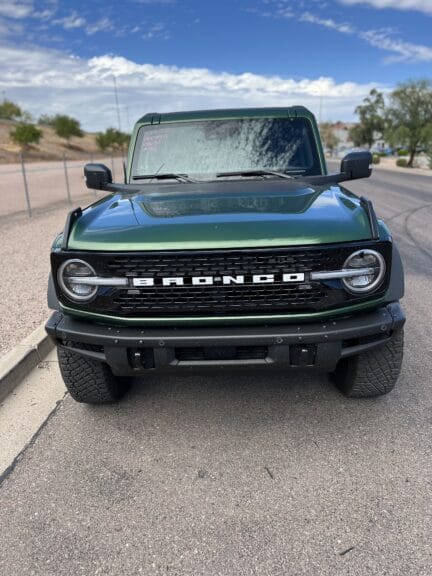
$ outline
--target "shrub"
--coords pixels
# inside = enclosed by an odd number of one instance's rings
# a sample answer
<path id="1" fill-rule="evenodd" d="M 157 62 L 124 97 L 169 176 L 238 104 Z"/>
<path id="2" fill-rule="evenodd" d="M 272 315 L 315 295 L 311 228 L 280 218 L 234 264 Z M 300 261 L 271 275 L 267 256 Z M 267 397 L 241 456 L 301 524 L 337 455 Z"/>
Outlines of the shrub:
<path id="1" fill-rule="evenodd" d="M 127 147 L 129 143 L 130 137 L 129 135 L 119 131 L 119 130 L 112 128 L 108 128 L 105 132 L 99 133 L 96 137 L 96 143 L 102 151 L 112 150 L 110 151 L 119 150 Z"/>
<path id="2" fill-rule="evenodd" d="M 44 114 L 40 116 L 38 120 L 38 124 L 44 126 L 53 126 L 54 121 L 55 117 L 47 115 L 48 114 Z"/>
<path id="3" fill-rule="evenodd" d="M 83 137 L 84 133 L 81 129 L 79 121 L 73 118 L 66 115 L 57 115 L 51 120 L 51 124 L 55 131 L 58 136 L 67 140 L 68 144 L 71 137 L 75 136 L 78 137 Z"/>
<path id="4" fill-rule="evenodd" d="M 19 124 L 15 129 L 10 132 L 10 136 L 20 147 L 24 149 L 28 148 L 30 144 L 38 144 L 42 135 L 42 131 L 33 124 Z"/>
<path id="5" fill-rule="evenodd" d="M 20 107 L 12 101 L 4 99 L 2 103 L 0 103 L 0 118 L 8 120 L 14 120 L 22 117 L 23 113 Z"/>
<path id="6" fill-rule="evenodd" d="M 404 149 L 399 149 L 397 152 L 397 154 L 399 157 L 406 156 L 408 155 L 408 151 Z"/>
<path id="7" fill-rule="evenodd" d="M 407 167 L 408 165 L 408 161 L 404 158 L 400 158 L 396 160 L 396 166 L 401 167 Z"/>
<path id="8" fill-rule="evenodd" d="M 373 154 L 372 156 L 372 160 L 373 164 L 379 164 L 381 159 L 380 155 L 378 154 Z"/>

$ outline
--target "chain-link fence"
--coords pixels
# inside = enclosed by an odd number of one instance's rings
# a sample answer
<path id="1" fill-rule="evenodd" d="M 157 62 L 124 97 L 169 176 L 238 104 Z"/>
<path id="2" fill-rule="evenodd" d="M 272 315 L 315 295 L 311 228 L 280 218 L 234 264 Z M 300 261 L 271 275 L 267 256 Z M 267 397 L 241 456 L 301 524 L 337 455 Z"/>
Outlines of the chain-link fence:
<path id="1" fill-rule="evenodd" d="M 112 169 L 114 181 L 123 182 L 123 157 L 115 156 L 97 156 L 88 154 L 88 158 L 81 160 L 69 160 L 66 154 L 62 161 L 26 162 L 25 155 L 20 156 L 18 163 L 0 165 L 0 217 L 26 211 L 30 217 L 42 209 L 65 203 L 75 206 L 81 203 L 85 204 L 94 201 L 98 193 L 86 188 L 83 171 L 84 165 L 89 162 L 96 162 L 105 164 Z"/>

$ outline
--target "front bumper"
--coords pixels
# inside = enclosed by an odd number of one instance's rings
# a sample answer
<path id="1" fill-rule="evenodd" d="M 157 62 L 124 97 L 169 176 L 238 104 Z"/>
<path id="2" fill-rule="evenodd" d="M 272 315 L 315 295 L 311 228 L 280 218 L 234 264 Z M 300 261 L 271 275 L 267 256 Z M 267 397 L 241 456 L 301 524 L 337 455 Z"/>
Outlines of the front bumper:
<path id="1" fill-rule="evenodd" d="M 332 371 L 340 359 L 358 354 L 382 345 L 393 337 L 394 333 L 402 327 L 405 321 L 404 313 L 399 303 L 392 303 L 368 312 L 349 317 L 321 322 L 285 325 L 175 328 L 156 328 L 120 327 L 87 322 L 54 311 L 46 325 L 46 330 L 57 345 L 89 357 L 106 362 L 116 375 L 135 375 L 156 369 L 189 369 L 222 367 L 267 366 L 271 365 L 283 368 L 313 368 L 325 371 Z"/>

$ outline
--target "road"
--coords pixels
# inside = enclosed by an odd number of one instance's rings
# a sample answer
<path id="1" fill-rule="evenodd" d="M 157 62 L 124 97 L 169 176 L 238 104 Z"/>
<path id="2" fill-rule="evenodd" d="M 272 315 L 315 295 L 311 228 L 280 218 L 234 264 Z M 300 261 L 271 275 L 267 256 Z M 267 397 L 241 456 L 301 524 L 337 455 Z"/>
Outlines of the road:
<path id="1" fill-rule="evenodd" d="M 396 390 L 379 400 L 346 400 L 321 376 L 276 375 L 271 373 L 158 378 L 150 375 L 145 382 L 137 381 L 126 399 L 117 406 L 89 407 L 76 404 L 67 396 L 61 400 L 9 473 L 4 474 L 0 490 L 0 575 L 146 575 L 325 576 L 354 575 L 429 576 L 432 572 L 431 522 L 432 518 L 432 343 L 431 280 L 432 252 L 432 178 L 376 170 L 372 179 L 351 184 L 350 188 L 373 199 L 378 214 L 386 220 L 400 246 L 407 273 L 407 292 L 404 303 L 408 317 L 403 371 Z M 53 385 L 60 379 L 55 363 L 50 362 L 38 372 Z M 33 401 L 40 402 L 36 389 Z"/>

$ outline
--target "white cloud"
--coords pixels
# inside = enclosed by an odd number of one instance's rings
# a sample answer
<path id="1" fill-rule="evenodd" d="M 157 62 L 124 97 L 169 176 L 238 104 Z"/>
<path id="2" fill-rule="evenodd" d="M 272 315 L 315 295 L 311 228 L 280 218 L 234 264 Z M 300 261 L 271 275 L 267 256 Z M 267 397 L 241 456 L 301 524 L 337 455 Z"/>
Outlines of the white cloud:
<path id="1" fill-rule="evenodd" d="M 152 40 L 158 38 L 166 40 L 170 38 L 170 35 L 166 28 L 165 24 L 160 22 L 161 23 L 156 23 L 145 28 L 142 38 L 145 40 Z"/>
<path id="2" fill-rule="evenodd" d="M 312 23 L 328 28 L 333 29 L 341 33 L 351 35 L 356 33 L 355 29 L 350 24 L 337 22 L 330 18 L 321 18 L 309 12 L 305 12 L 299 15 L 299 19 L 300 21 Z"/>
<path id="3" fill-rule="evenodd" d="M 109 18 L 105 17 L 100 19 L 93 24 L 88 24 L 85 29 L 85 30 L 88 35 L 92 35 L 98 32 L 106 31 L 111 30 L 113 29 L 113 25 Z"/>
<path id="4" fill-rule="evenodd" d="M 378 87 L 375 83 L 360 84 L 353 82 L 338 83 L 327 77 L 296 79 L 274 76 L 265 76 L 251 73 L 233 74 L 200 68 L 180 68 L 173 66 L 146 64 L 140 64 L 121 57 L 106 55 L 87 60 L 67 55 L 63 52 L 3 46 L 0 52 L 0 90 L 5 90 L 9 97 L 16 100 L 38 118 L 40 114 L 67 113 L 79 118 L 87 129 L 99 130 L 116 124 L 115 106 L 112 75 L 116 76 L 124 121 L 126 105 L 131 122 L 147 112 L 155 110 L 160 111 L 230 107 L 281 106 L 300 104 L 309 107 L 313 112 L 318 112 L 320 97 L 323 101 L 323 117 L 327 119 L 351 119 L 355 107 L 372 87 Z"/>
<path id="5" fill-rule="evenodd" d="M 24 28 L 20 22 L 13 22 L 4 20 L 0 18 L 0 37 L 5 37 L 9 36 L 22 34 L 24 32 Z"/>
<path id="6" fill-rule="evenodd" d="M 339 22 L 327 17 L 321 17 L 313 13 L 307 12 L 294 13 L 290 9 L 282 8 L 275 13 L 277 17 L 288 19 L 295 19 L 299 21 L 313 24 L 336 31 L 343 34 L 357 37 L 375 48 L 390 53 L 384 62 L 432 62 L 432 47 L 412 43 L 395 37 L 390 29 L 366 30 L 359 29 L 349 23 Z M 346 1 L 356 1 L 354 0 L 343 0 Z"/>
<path id="7" fill-rule="evenodd" d="M 394 54 L 386 58 L 386 62 L 421 62 L 432 62 L 432 48 L 407 42 L 393 37 L 385 31 L 375 30 L 359 32 L 359 37 L 366 41 L 371 45 L 380 49 L 385 50 Z"/>
<path id="8" fill-rule="evenodd" d="M 5 17 L 17 19 L 25 18 L 31 14 L 33 10 L 33 0 L 9 0 L 5 1 L 3 0 L 0 4 L 0 15 Z"/>
<path id="9" fill-rule="evenodd" d="M 77 11 L 72 11 L 69 15 L 62 18 L 59 18 L 53 21 L 53 24 L 60 25 L 66 30 L 71 29 L 80 28 L 86 26 L 86 19 L 78 15 Z"/>
<path id="10" fill-rule="evenodd" d="M 44 0 L 44 2 L 38 5 L 38 9 L 34 11 L 31 15 L 34 19 L 46 22 L 52 19 L 56 12 L 58 8 L 58 0 Z"/>
<path id="11" fill-rule="evenodd" d="M 111 30 L 113 29 L 113 25 L 109 18 L 104 17 L 91 24 L 83 17 L 78 14 L 75 9 L 66 16 L 52 21 L 53 24 L 62 26 L 66 30 L 81 28 L 83 28 L 87 35 L 92 35 L 99 32 Z"/>
<path id="12" fill-rule="evenodd" d="M 406 11 L 411 10 L 418 11 L 432 15 L 432 0 L 339 0 L 339 2 L 346 5 L 365 4 L 373 7 L 377 9 L 387 9 L 387 8 Z"/>

